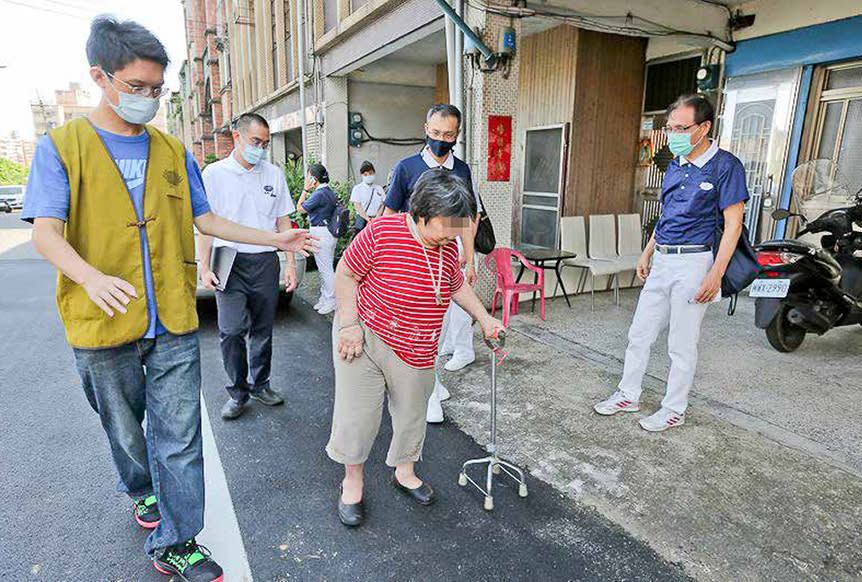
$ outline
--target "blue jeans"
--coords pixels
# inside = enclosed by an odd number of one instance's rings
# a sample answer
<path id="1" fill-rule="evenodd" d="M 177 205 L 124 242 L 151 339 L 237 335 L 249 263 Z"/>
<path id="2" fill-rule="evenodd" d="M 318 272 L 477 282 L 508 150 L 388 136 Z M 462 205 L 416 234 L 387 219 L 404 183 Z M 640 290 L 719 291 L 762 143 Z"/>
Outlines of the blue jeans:
<path id="1" fill-rule="evenodd" d="M 134 498 L 155 494 L 159 504 L 161 523 L 148 537 L 145 548 L 152 557 L 163 548 L 191 539 L 202 530 L 204 515 L 204 481 L 201 424 L 200 388 L 201 384 L 199 341 L 196 333 L 181 336 L 165 333 L 153 339 L 141 339 L 119 347 L 97 350 L 73 349 L 87 399 L 99 416 L 109 442 L 114 463 L 119 475 L 118 490 Z M 146 434 L 141 426 L 146 415 Z"/>

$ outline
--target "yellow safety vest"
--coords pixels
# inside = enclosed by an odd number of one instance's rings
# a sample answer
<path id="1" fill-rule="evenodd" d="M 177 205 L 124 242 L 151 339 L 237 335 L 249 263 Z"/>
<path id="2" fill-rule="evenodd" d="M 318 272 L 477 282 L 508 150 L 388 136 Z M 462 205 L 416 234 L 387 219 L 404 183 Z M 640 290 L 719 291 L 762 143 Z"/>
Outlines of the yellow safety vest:
<path id="1" fill-rule="evenodd" d="M 196 270 L 193 220 L 184 146 L 176 139 L 148 125 L 149 149 L 144 188 L 144 220 L 138 221 L 131 197 L 120 171 L 98 134 L 88 120 L 80 117 L 49 133 L 68 175 L 70 190 L 69 212 L 64 237 L 83 259 L 103 273 L 123 279 L 135 287 L 138 298 L 131 301 L 125 314 L 116 312 L 112 319 L 90 300 L 84 288 L 60 273 L 57 284 L 57 302 L 69 344 L 79 348 L 104 348 L 122 345 L 143 337 L 149 326 L 143 262 L 143 231 L 147 235 L 158 317 L 164 327 L 173 334 L 187 334 L 199 328 L 196 307 Z"/>

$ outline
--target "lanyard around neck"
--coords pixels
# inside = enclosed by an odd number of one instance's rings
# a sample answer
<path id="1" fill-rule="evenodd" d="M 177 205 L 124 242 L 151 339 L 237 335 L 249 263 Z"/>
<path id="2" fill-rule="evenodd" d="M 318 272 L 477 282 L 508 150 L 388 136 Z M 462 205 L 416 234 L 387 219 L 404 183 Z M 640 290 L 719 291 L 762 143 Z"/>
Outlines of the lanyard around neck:
<path id="1" fill-rule="evenodd" d="M 442 292 L 443 249 L 439 249 L 438 260 L 438 273 L 436 281 L 430 259 L 428 255 L 426 247 L 412 216 L 408 213 L 407 218 L 408 226 L 413 236 L 419 244 L 422 250 L 428 269 L 435 295 L 435 301 L 437 305 L 443 305 Z"/>

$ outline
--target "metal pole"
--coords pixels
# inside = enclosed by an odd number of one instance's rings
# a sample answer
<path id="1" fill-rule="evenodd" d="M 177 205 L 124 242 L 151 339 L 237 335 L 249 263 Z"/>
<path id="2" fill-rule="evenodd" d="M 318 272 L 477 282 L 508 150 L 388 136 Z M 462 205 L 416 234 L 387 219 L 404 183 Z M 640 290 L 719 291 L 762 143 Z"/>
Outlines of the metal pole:
<path id="1" fill-rule="evenodd" d="M 497 362 L 496 353 L 492 350 L 490 354 L 491 372 L 491 412 L 490 435 L 490 444 L 487 451 L 495 455 L 496 451 L 496 403 L 497 397 L 496 374 Z"/>
<path id="2" fill-rule="evenodd" d="M 296 0 L 297 43 L 298 57 L 298 71 L 300 114 L 303 176 L 307 175 L 308 168 L 307 147 L 306 108 L 305 83 L 305 61 L 306 57 L 305 42 L 304 7 L 305 0 Z"/>
<path id="3" fill-rule="evenodd" d="M 495 62 L 496 58 L 493 53 L 467 24 L 455 12 L 452 7 L 448 4 L 447 0 L 435 0 L 441 9 L 447 16 L 447 21 L 451 20 L 457 28 L 461 30 L 465 36 L 471 40 L 475 44 L 489 66 Z"/>
<path id="4" fill-rule="evenodd" d="M 448 100 L 449 104 L 454 104 L 455 96 L 455 28 L 454 24 L 450 19 L 446 19 L 445 24 L 445 33 L 447 57 Z"/>
<path id="5" fill-rule="evenodd" d="M 454 60 L 453 58 L 455 81 L 455 97 L 452 102 L 462 113 L 462 123 L 464 119 L 463 115 L 464 111 L 463 86 L 463 50 L 464 38 L 463 33 L 460 29 L 456 29 L 454 43 Z M 457 158 L 465 160 L 465 146 L 464 129 L 462 126 L 462 131 L 456 145 L 455 153 Z M 462 20 L 464 15 L 463 9 L 464 5 L 463 0 L 454 0 L 456 4 L 456 13 Z"/>

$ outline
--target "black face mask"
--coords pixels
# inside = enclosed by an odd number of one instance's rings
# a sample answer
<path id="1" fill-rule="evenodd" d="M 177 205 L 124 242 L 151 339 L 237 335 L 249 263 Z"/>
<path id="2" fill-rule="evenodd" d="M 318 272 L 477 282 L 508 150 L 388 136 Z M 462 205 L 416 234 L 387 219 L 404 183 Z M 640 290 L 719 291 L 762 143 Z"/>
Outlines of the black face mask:
<path id="1" fill-rule="evenodd" d="M 456 142 L 451 142 L 433 139 L 429 136 L 426 136 L 427 143 L 431 151 L 436 157 L 446 157 L 455 146 Z"/>

